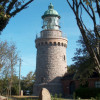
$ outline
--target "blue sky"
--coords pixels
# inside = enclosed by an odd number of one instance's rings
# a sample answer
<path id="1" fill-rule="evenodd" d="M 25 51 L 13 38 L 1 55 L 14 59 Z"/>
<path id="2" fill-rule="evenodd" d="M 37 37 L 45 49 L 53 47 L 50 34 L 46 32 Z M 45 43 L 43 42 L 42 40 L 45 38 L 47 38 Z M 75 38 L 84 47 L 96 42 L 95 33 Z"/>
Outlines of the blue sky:
<path id="1" fill-rule="evenodd" d="M 19 56 L 21 57 L 23 61 L 22 60 L 21 74 L 22 76 L 26 76 L 30 71 L 33 71 L 34 72 L 36 68 L 36 53 L 35 42 L 36 34 L 41 32 L 40 31 L 42 30 L 41 25 L 42 27 L 42 21 L 41 17 L 48 8 L 48 6 L 51 2 L 54 6 L 54 9 L 58 11 L 58 12 L 61 17 L 60 22 L 61 27 L 61 31 L 66 34 L 68 39 L 67 56 L 67 64 L 70 65 L 73 63 L 71 58 L 74 56 L 75 51 L 78 46 L 77 46 L 76 42 L 79 38 L 80 34 L 80 32 L 77 26 L 76 22 L 75 17 L 72 11 L 69 7 L 66 1 L 67 0 L 36 0 L 28 6 L 30 7 L 26 9 L 17 14 L 13 19 L 12 17 L 9 23 L 2 33 L 2 35 L 0 37 L 1 40 L 6 40 L 10 42 L 13 41 L 16 45 L 18 53 L 19 51 Z M 88 18 L 84 20 L 87 23 L 89 23 Z M 18 75 L 18 65 L 16 69 Z"/>

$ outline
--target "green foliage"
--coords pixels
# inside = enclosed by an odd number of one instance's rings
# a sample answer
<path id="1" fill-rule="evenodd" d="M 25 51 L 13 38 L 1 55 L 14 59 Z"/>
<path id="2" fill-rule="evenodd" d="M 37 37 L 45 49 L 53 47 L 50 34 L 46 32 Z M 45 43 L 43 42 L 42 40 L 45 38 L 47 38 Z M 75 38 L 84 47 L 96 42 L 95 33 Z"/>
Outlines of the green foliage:
<path id="1" fill-rule="evenodd" d="M 100 93 L 96 96 L 96 100 L 100 100 Z"/>
<path id="2" fill-rule="evenodd" d="M 100 17 L 100 0 L 66 0 L 68 4 L 72 10 L 75 15 L 78 27 L 79 27 L 82 37 L 82 41 L 83 40 L 80 46 L 84 48 L 83 49 L 81 48 L 77 49 L 77 56 L 73 58 L 75 59 L 74 60 L 78 61 L 76 63 L 78 69 L 79 67 L 78 71 L 83 73 L 84 74 L 80 77 L 86 77 L 84 76 L 88 77 L 88 73 L 87 75 L 88 72 L 90 76 L 93 72 L 93 70 L 96 70 L 100 75 L 100 53 L 99 55 L 100 47 L 100 43 L 99 38 L 100 40 L 100 33 L 99 35 L 100 31 L 99 32 L 100 25 L 98 24 L 98 20 Z M 88 28 L 88 25 L 84 19 L 86 19 L 86 14 L 87 16 L 89 21 L 93 22 L 91 29 Z M 81 66 L 83 67 L 80 67 Z"/>
<path id="3" fill-rule="evenodd" d="M 7 93 L 9 90 L 9 80 L 11 79 L 7 78 L 4 78 L 0 79 L 0 93 L 3 95 L 7 95 Z M 18 95 L 18 81 L 19 81 L 17 76 L 13 76 L 13 80 L 12 91 L 11 90 L 12 94 L 13 95 Z"/>
<path id="4" fill-rule="evenodd" d="M 7 83 L 8 81 L 5 77 L 4 79 L 0 79 L 0 94 L 5 94 L 7 89 L 7 85 L 9 85 Z"/>
<path id="5" fill-rule="evenodd" d="M 53 100 L 53 95 L 51 95 L 51 100 Z"/>
<path id="6" fill-rule="evenodd" d="M 5 27 L 9 20 L 10 16 L 11 15 L 7 15 L 4 10 L 4 8 L 1 4 L 0 7 L 0 31 L 3 31 L 1 29 L 5 28 Z"/>
<path id="7" fill-rule="evenodd" d="M 97 100 L 95 98 L 91 97 L 91 100 Z"/>
<path id="8" fill-rule="evenodd" d="M 30 96 L 33 92 L 33 87 L 35 80 L 35 73 L 31 72 L 29 72 L 26 77 L 22 77 L 21 84 L 21 88 L 24 92 L 25 95 L 27 90 L 28 91 L 30 92 Z"/>
<path id="9" fill-rule="evenodd" d="M 51 100 L 63 100 L 61 92 L 60 94 L 55 94 L 53 95 L 55 96 L 51 95 Z"/>
<path id="10" fill-rule="evenodd" d="M 14 16 L 21 11 L 26 8 L 27 8 L 27 4 L 28 5 L 33 1 L 35 0 L 28 0 L 27 2 L 24 0 L 0 0 L 0 31 L 1 31 L 5 28 L 8 23 L 10 18 Z"/>
<path id="11" fill-rule="evenodd" d="M 94 67 L 95 65 L 93 60 L 90 56 L 86 48 L 86 46 L 82 37 L 80 37 L 80 38 L 77 42 L 79 46 L 80 44 L 80 47 L 76 49 L 75 56 L 73 57 L 74 65 L 72 65 L 69 71 L 71 70 L 72 71 L 76 73 L 74 77 L 75 78 L 80 78 L 82 80 L 86 80 L 96 71 Z M 87 36 L 90 41 L 93 48 L 96 46 L 96 42 L 95 37 L 92 33 L 92 35 L 88 33 L 87 32 L 88 35 Z M 97 72 L 98 74 L 98 71 Z"/>
<path id="12" fill-rule="evenodd" d="M 92 98 L 90 97 L 96 98 L 100 93 L 100 88 L 80 88 L 75 91 L 76 97 L 75 95 L 76 98 L 79 97 L 83 99 Z"/>
<path id="13" fill-rule="evenodd" d="M 19 93 L 19 78 L 16 76 L 13 77 L 13 82 L 11 94 L 14 95 L 18 95 Z"/>
<path id="14" fill-rule="evenodd" d="M 78 70 L 77 69 L 75 65 L 71 65 L 67 67 L 67 72 L 70 73 L 74 73 Z"/>
<path id="15" fill-rule="evenodd" d="M 58 95 L 56 94 L 54 96 L 56 99 Z"/>
<path id="16" fill-rule="evenodd" d="M 58 95 L 56 93 L 54 96 L 54 100 L 57 100 Z"/>
<path id="17" fill-rule="evenodd" d="M 76 95 L 75 91 L 73 94 L 73 99 L 75 99 Z"/>
<path id="18" fill-rule="evenodd" d="M 61 92 L 58 96 L 60 99 L 62 96 Z"/>

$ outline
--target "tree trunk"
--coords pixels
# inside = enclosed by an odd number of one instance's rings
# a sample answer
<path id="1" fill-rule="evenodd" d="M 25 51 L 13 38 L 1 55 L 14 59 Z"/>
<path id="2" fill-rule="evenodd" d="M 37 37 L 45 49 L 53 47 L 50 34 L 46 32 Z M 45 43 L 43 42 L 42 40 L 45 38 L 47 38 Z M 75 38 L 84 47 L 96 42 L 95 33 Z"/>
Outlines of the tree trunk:
<path id="1" fill-rule="evenodd" d="M 100 56 L 98 52 L 97 53 L 96 48 L 92 49 L 94 48 L 92 47 L 90 42 L 88 38 L 86 33 L 88 30 L 84 24 L 82 18 L 82 9 L 80 10 L 80 7 L 84 7 L 83 8 L 90 17 L 92 19 L 94 26 L 94 30 L 96 37 L 99 38 L 97 36 L 99 36 L 98 33 L 99 35 L 99 30 L 98 32 L 96 25 L 97 27 L 96 23 L 96 19 L 94 11 L 92 7 L 93 6 L 89 6 L 90 9 L 92 13 L 92 16 L 88 9 L 84 6 L 83 1 L 80 0 L 79 2 L 76 0 L 72 0 L 72 6 L 71 3 L 70 4 L 69 0 L 66 0 L 70 7 L 73 11 L 76 17 L 77 24 L 79 28 L 83 38 L 84 42 L 86 46 L 87 50 L 89 53 L 92 59 L 94 60 L 95 66 L 94 65 L 95 68 L 98 72 L 100 75 Z M 81 10 L 80 15 L 79 14 L 79 10 L 80 12 Z M 98 48 L 99 50 L 100 52 L 100 48 Z M 98 41 L 97 44 L 99 43 Z"/>

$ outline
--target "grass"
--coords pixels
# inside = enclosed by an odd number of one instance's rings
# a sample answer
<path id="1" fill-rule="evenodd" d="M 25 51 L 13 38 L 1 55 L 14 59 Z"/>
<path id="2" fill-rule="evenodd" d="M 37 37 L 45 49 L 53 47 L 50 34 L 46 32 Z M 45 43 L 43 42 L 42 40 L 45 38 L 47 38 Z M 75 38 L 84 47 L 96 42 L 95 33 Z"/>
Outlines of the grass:
<path id="1" fill-rule="evenodd" d="M 53 98 L 50 100 L 97 100 L 95 99 L 69 99 L 57 98 Z M 8 100 L 37 100 L 39 99 L 29 98 L 11 98 L 13 99 L 9 98 Z"/>
<path id="2" fill-rule="evenodd" d="M 11 96 L 13 97 L 9 97 L 8 100 L 38 100 L 38 97 L 36 96 Z"/>
<path id="3" fill-rule="evenodd" d="M 59 99 L 59 98 L 53 99 L 53 100 L 96 100 L 96 99 L 63 99 L 61 98 Z M 17 98 L 17 99 L 8 99 L 8 100 L 38 100 L 38 99 L 29 99 L 29 98 Z M 52 100 L 52 99 L 51 100 Z"/>
<path id="4" fill-rule="evenodd" d="M 13 97 L 9 97 L 8 100 L 38 100 L 38 96 L 11 96 Z M 52 97 L 51 100 L 97 100 L 95 99 L 70 99 L 58 98 Z M 98 98 L 98 100 L 99 100 L 99 99 Z"/>

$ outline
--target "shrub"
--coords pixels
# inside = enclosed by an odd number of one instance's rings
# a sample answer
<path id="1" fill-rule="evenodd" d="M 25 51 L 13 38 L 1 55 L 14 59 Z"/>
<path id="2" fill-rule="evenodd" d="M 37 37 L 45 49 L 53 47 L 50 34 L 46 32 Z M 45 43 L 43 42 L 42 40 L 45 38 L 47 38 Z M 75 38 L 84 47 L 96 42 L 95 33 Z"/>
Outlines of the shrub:
<path id="1" fill-rule="evenodd" d="M 57 100 L 58 95 L 56 93 L 54 96 L 54 100 Z"/>
<path id="2" fill-rule="evenodd" d="M 61 92 L 58 97 L 61 98 L 62 96 Z"/>
<path id="3" fill-rule="evenodd" d="M 75 99 L 76 95 L 75 91 L 73 94 L 73 99 Z"/>
<path id="4" fill-rule="evenodd" d="M 100 93 L 100 88 L 80 88 L 76 90 L 75 93 L 75 98 L 80 97 L 84 99 L 87 99 L 92 97 L 95 98 L 100 96 L 98 96 Z"/>
<path id="5" fill-rule="evenodd" d="M 100 100 L 100 93 L 96 96 L 96 100 Z"/>

